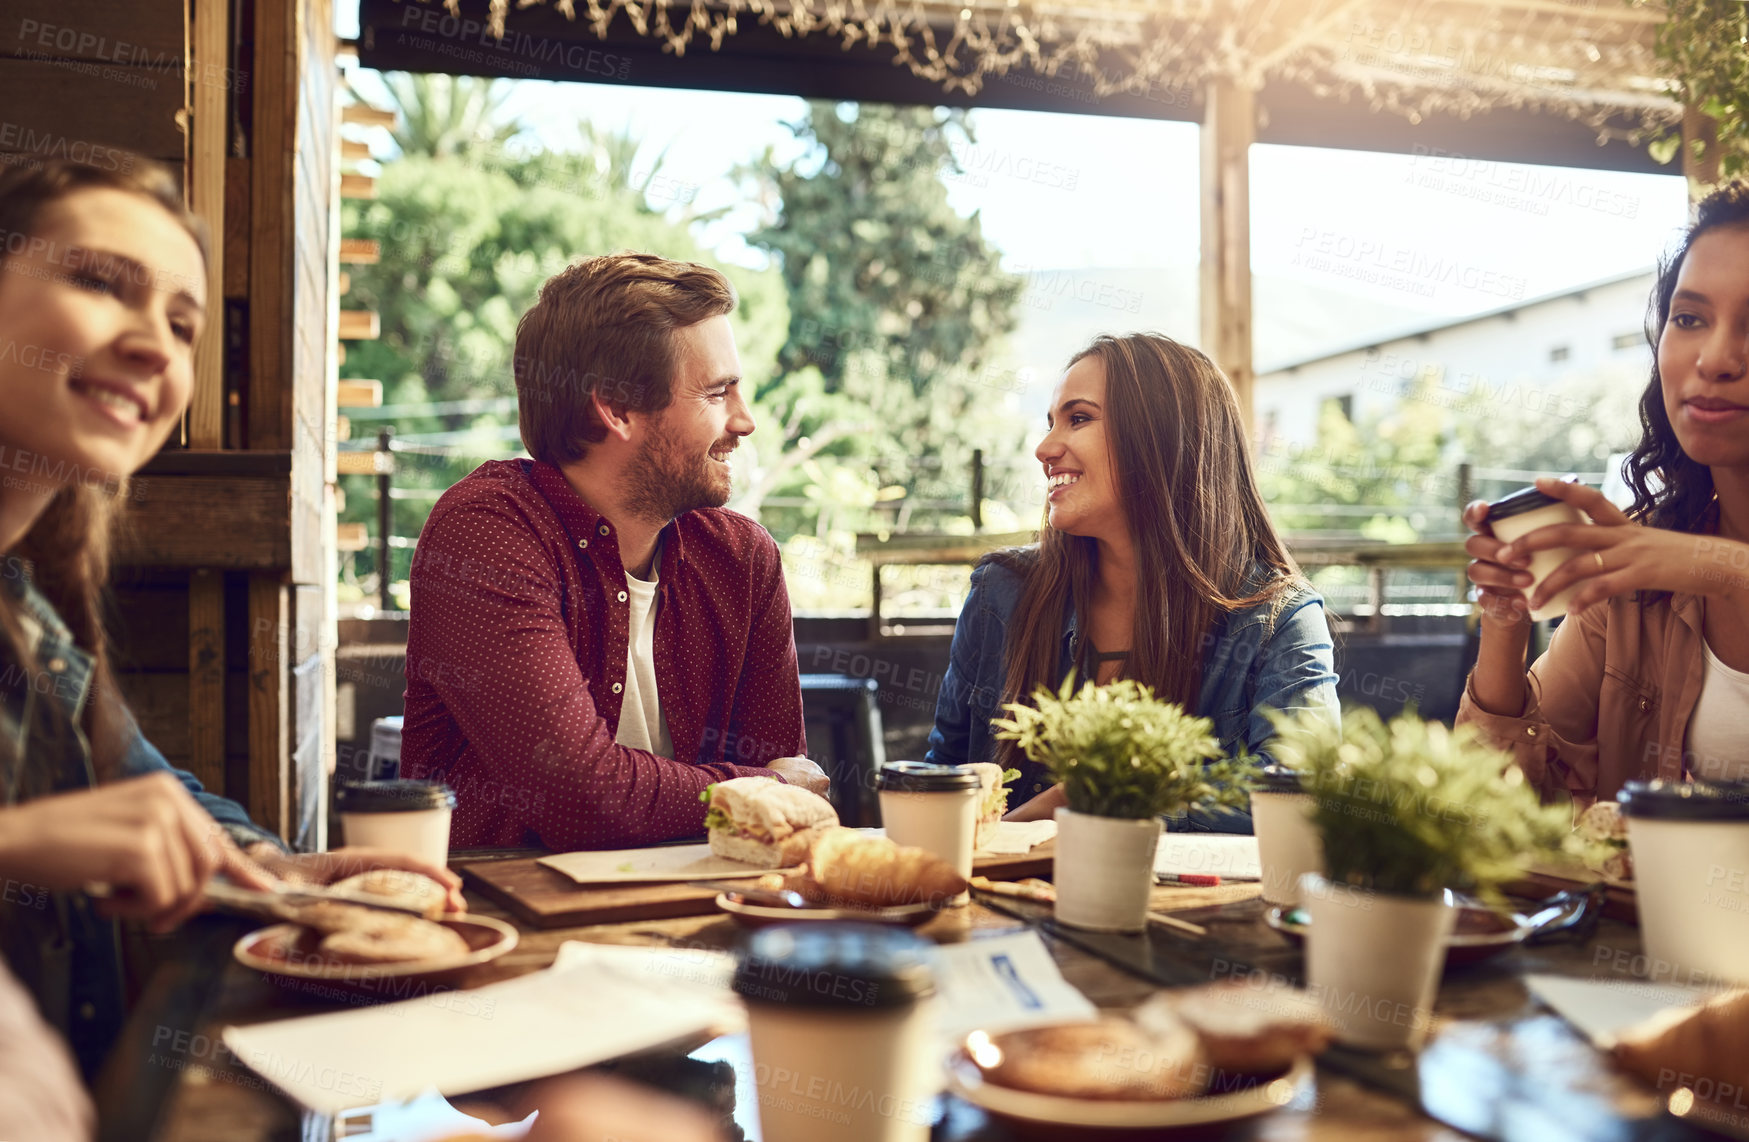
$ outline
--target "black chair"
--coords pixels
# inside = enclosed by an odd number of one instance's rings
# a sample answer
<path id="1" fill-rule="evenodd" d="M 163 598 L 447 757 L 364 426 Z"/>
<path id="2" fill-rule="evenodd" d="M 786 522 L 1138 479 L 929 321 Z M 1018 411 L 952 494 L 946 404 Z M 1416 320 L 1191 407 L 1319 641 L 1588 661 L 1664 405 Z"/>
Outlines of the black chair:
<path id="1" fill-rule="evenodd" d="M 840 675 L 800 674 L 805 727 L 813 760 L 831 777 L 832 786 L 830 798 L 843 824 L 858 827 L 879 825 L 880 819 L 875 777 L 885 762 L 884 735 L 875 679 Z"/>

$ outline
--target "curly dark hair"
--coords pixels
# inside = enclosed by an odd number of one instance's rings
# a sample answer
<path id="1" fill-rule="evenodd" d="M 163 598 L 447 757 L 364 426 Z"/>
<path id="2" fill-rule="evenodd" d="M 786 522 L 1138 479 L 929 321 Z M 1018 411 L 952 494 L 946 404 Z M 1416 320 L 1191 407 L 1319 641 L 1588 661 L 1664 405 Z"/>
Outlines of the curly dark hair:
<path id="1" fill-rule="evenodd" d="M 1625 480 L 1635 496 L 1629 514 L 1645 525 L 1676 531 L 1701 532 L 1708 530 L 1715 489 L 1711 470 L 1688 456 L 1682 449 L 1666 410 L 1656 352 L 1667 323 L 1680 271 L 1697 238 L 1714 229 L 1733 226 L 1749 227 L 1749 184 L 1735 180 L 1708 194 L 1698 205 L 1696 217 L 1677 248 L 1661 262 L 1648 309 L 1646 333 L 1654 354 L 1650 378 L 1640 402 L 1641 440 L 1626 462 Z"/>

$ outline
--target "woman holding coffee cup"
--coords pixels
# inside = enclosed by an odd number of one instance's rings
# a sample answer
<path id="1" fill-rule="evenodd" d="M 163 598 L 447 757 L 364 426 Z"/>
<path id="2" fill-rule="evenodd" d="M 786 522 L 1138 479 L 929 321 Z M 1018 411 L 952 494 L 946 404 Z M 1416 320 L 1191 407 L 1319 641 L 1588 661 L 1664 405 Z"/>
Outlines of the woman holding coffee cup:
<path id="1" fill-rule="evenodd" d="M 1582 804 L 1611 797 L 1629 779 L 1749 778 L 1749 186 L 1734 182 L 1703 199 L 1695 222 L 1659 273 L 1651 305 L 1654 364 L 1640 407 L 1643 436 L 1626 465 L 1634 504 L 1624 513 L 1591 487 L 1550 479 L 1537 480 L 1536 491 L 1559 508 L 1590 517 L 1535 528 L 1504 542 L 1491 525 L 1487 503 L 1467 507 L 1469 578 L 1479 587 L 1482 643 L 1457 717 L 1513 756 L 1528 778 L 1547 793 L 1566 791 Z M 1567 595 L 1566 620 L 1527 674 L 1524 667 L 1530 618 Z M 1544 575 L 1537 568 L 1556 550 L 1565 555 Z"/>
<path id="2" fill-rule="evenodd" d="M 1265 754 L 1275 730 L 1265 711 L 1316 711 L 1334 721 L 1338 715 L 1332 643 L 1321 600 L 1303 578 L 1273 528 L 1253 478 L 1242 421 L 1229 382 L 1205 355 L 1157 334 L 1100 337 L 1073 358 L 1051 397 L 1046 434 L 1034 452 L 1049 484 L 1038 545 L 991 553 L 974 570 L 938 701 L 927 761 L 951 765 L 989 761 L 1019 770 L 1010 820 L 1044 819 L 1065 801 L 1013 744 L 994 741 L 989 725 L 1005 702 L 1028 701 L 1041 684 L 1055 691 L 1071 669 L 1085 680 L 1135 679 L 1196 715 L 1209 717 L 1224 750 Z M 1249 814 L 1193 816 L 1171 827 L 1250 833 Z"/>

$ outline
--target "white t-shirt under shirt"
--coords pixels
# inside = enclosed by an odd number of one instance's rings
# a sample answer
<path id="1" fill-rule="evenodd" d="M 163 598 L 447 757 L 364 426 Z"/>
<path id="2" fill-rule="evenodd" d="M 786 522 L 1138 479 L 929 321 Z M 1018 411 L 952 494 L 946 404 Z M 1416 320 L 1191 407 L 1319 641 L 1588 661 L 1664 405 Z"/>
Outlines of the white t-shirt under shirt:
<path id="1" fill-rule="evenodd" d="M 1702 689 L 1689 723 L 1685 751 L 1688 755 L 1691 777 L 1708 780 L 1749 780 L 1749 673 L 1736 670 L 1722 662 L 1703 641 L 1706 671 Z"/>
<path id="2" fill-rule="evenodd" d="M 661 709 L 653 658 L 653 645 L 657 614 L 657 593 L 661 552 L 659 547 L 652 562 L 650 579 L 646 581 L 625 573 L 629 608 L 628 657 L 620 719 L 615 740 L 618 745 L 650 751 L 662 757 L 673 757 L 673 748 L 669 730 Z"/>

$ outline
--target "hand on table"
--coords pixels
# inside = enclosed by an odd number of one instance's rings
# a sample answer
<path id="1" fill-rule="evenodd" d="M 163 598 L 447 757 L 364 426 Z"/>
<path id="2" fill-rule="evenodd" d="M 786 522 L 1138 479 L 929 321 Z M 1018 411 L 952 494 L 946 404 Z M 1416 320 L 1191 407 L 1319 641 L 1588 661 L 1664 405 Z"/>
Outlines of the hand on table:
<path id="1" fill-rule="evenodd" d="M 552 1080 L 532 1090 L 525 1107 L 539 1108 L 539 1116 L 526 1142 L 721 1142 L 725 1137 L 709 1113 L 694 1104 L 618 1079 L 589 1075 Z"/>
<path id="2" fill-rule="evenodd" d="M 1473 504 L 1465 511 L 1465 523 L 1481 533 L 1466 541 L 1466 549 L 1474 558 L 1469 570 L 1470 579 L 1482 588 L 1484 616 L 1505 627 L 1527 620 L 1530 610 L 1575 584 L 1579 584 L 1568 611 L 1574 617 L 1593 604 L 1638 590 L 1680 592 L 1742 599 L 1749 596 L 1749 543 L 1642 526 L 1630 519 L 1596 489 L 1583 485 L 1545 478 L 1536 480 L 1537 489 L 1584 511 L 1594 524 L 1558 524 L 1537 529 L 1508 544 L 1499 543 L 1486 528 L 1486 504 Z M 1551 572 L 1527 601 L 1523 592 L 1531 576 L 1526 572 L 1532 553 L 1556 547 L 1573 547 L 1578 553 Z"/>
<path id="3" fill-rule="evenodd" d="M 782 757 L 767 763 L 767 767 L 780 775 L 790 784 L 797 785 L 823 797 L 827 796 L 830 784 L 829 777 L 817 764 L 807 757 Z"/>
<path id="4" fill-rule="evenodd" d="M 160 773 L 83 790 L 47 796 L 0 809 L 0 872 L 11 879 L 57 891 L 78 891 L 89 885 L 104 885 L 113 893 L 98 906 L 104 915 L 145 921 L 154 932 L 167 932 L 201 909 L 205 884 L 219 872 L 245 888 L 272 888 L 275 878 L 239 850 L 226 833 L 170 773 Z"/>
<path id="5" fill-rule="evenodd" d="M 416 856 L 391 850 L 365 847 L 346 847 L 325 852 L 286 855 L 267 843 L 251 847 L 250 853 L 269 871 L 286 880 L 298 883 L 327 885 L 354 875 L 376 869 L 395 869 L 418 873 L 437 881 L 448 889 L 448 911 L 465 912 L 466 906 L 461 893 L 461 878 L 448 869 Z"/>

